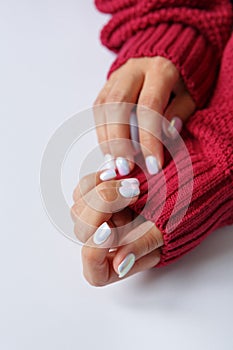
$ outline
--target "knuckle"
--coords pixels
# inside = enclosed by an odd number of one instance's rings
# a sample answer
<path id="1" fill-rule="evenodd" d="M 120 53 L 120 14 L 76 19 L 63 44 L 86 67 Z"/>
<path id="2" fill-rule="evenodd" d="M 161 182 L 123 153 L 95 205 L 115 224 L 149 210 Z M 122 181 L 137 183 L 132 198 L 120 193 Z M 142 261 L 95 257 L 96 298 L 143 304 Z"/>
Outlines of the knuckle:
<path id="1" fill-rule="evenodd" d="M 78 190 L 82 196 L 82 193 L 84 193 L 86 187 L 87 188 L 90 181 L 90 179 L 88 175 L 87 175 L 83 177 L 82 177 L 79 182 L 79 184 L 77 188 L 77 192 Z"/>
<path id="2" fill-rule="evenodd" d="M 107 103 L 116 102 L 127 102 L 128 98 L 128 96 L 126 92 L 127 91 L 121 90 L 123 91 L 119 90 L 114 90 L 116 91 L 111 92 L 108 96 L 106 100 Z"/>
<path id="3" fill-rule="evenodd" d="M 71 207 L 70 211 L 71 215 L 71 216 L 76 217 L 78 216 L 78 207 L 76 203 Z"/>
<path id="4" fill-rule="evenodd" d="M 77 185 L 73 192 L 73 201 L 76 202 L 80 201 L 82 197 L 85 193 L 85 189 L 88 188 L 89 183 L 90 181 L 88 176 L 84 176 L 79 182 L 78 187 Z"/>
<path id="5" fill-rule="evenodd" d="M 152 67 L 156 67 L 158 69 L 164 74 L 174 76 L 179 76 L 178 70 L 177 69 L 175 65 L 170 60 L 165 58 L 161 56 L 157 56 L 153 61 L 152 59 Z"/>
<path id="6" fill-rule="evenodd" d="M 134 58 L 130 58 L 126 61 L 125 66 L 132 67 L 135 63 L 136 59 Z"/>
<path id="7" fill-rule="evenodd" d="M 112 123 L 118 123 L 119 121 L 120 116 L 122 111 L 123 102 L 118 100 L 118 101 L 110 99 L 107 103 L 105 109 L 107 116 L 107 117 L 111 122 Z"/>
<path id="8" fill-rule="evenodd" d="M 73 192 L 72 197 L 74 202 L 76 202 L 77 201 L 79 196 L 79 192 L 78 187 L 76 187 Z"/>
<path id="9" fill-rule="evenodd" d="M 71 210 L 71 215 L 76 218 L 79 217 L 84 207 L 84 205 L 82 201 L 80 200 L 79 200 L 71 207 L 70 212 Z"/>
<path id="10" fill-rule="evenodd" d="M 140 106 L 138 106 L 138 112 L 140 115 L 141 116 L 148 114 L 148 110 L 146 109 L 148 108 L 152 110 L 161 110 L 162 106 L 162 100 L 157 97 L 153 95 L 153 88 L 150 88 L 150 92 L 141 98 L 140 102 Z M 147 108 L 145 108 L 146 106 Z"/>
<path id="11" fill-rule="evenodd" d="M 94 100 L 93 105 L 93 106 L 97 106 L 105 103 L 105 96 L 99 96 Z"/>

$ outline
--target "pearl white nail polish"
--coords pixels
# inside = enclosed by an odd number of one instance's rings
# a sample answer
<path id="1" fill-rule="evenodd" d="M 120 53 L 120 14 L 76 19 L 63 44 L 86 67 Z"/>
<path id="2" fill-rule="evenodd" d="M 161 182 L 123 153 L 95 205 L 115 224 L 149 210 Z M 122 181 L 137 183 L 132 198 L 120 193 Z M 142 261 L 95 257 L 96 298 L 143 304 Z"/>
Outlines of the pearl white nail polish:
<path id="1" fill-rule="evenodd" d="M 119 193 L 125 198 L 132 198 L 139 195 L 140 194 L 140 190 L 138 185 L 130 183 L 129 182 L 127 186 L 126 182 L 124 185 L 119 188 Z"/>
<path id="2" fill-rule="evenodd" d="M 103 243 L 107 240 L 111 233 L 111 229 L 107 223 L 105 221 L 96 231 L 94 234 L 93 240 L 95 244 L 99 245 Z"/>
<path id="3" fill-rule="evenodd" d="M 102 181 L 106 181 L 114 178 L 117 176 L 115 169 L 109 169 L 107 170 L 106 170 L 100 174 L 100 178 Z"/>
<path id="4" fill-rule="evenodd" d="M 126 256 L 126 257 L 120 264 L 118 267 L 118 271 L 119 277 L 120 278 L 124 277 L 130 270 L 133 266 L 135 262 L 136 258 L 134 254 L 132 253 L 131 253 Z"/>
<path id="5" fill-rule="evenodd" d="M 131 113 L 130 118 L 130 137 L 132 141 L 133 146 L 136 151 L 140 151 L 140 144 L 139 135 L 138 122 L 136 112 L 134 109 Z"/>
<path id="6" fill-rule="evenodd" d="M 158 161 L 157 161 L 156 157 L 152 156 L 147 156 L 145 160 L 146 162 L 146 166 L 149 173 L 149 174 L 153 175 L 158 173 L 159 171 Z"/>
<path id="7" fill-rule="evenodd" d="M 116 167 L 114 157 L 110 154 L 106 154 L 104 157 L 104 164 L 102 169 L 115 169 Z"/>
<path id="8" fill-rule="evenodd" d="M 116 160 L 116 166 L 118 170 L 120 175 L 123 176 L 128 175 L 130 171 L 129 167 L 129 163 L 128 162 L 125 158 L 121 157 L 118 157 Z"/>
<path id="9" fill-rule="evenodd" d="M 139 180 L 136 178 L 127 178 L 129 179 L 125 179 L 121 181 L 121 186 L 127 185 L 134 184 L 139 186 L 140 184 Z"/>
<path id="10" fill-rule="evenodd" d="M 181 119 L 178 117 L 173 117 L 171 120 L 167 129 L 168 133 L 171 138 L 175 138 L 177 135 L 177 131 L 179 134 L 182 128 L 183 123 Z"/>

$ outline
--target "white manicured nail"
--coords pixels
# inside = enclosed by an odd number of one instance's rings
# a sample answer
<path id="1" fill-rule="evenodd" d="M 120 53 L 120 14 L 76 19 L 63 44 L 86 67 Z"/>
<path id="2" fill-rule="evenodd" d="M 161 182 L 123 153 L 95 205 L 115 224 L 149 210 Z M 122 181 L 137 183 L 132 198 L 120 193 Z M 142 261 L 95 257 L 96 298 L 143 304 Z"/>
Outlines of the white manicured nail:
<path id="1" fill-rule="evenodd" d="M 183 123 L 181 119 L 178 117 L 173 117 L 171 120 L 167 129 L 168 132 L 170 137 L 173 138 L 175 138 L 177 135 L 177 131 L 179 134 L 182 128 Z"/>
<path id="2" fill-rule="evenodd" d="M 93 240 L 95 244 L 99 245 L 103 243 L 107 240 L 111 233 L 111 229 L 107 223 L 105 221 L 96 231 L 94 234 Z"/>
<path id="3" fill-rule="evenodd" d="M 129 167 L 129 163 L 128 162 L 125 158 L 121 157 L 118 157 L 116 160 L 116 166 L 118 170 L 120 175 L 123 176 L 128 175 L 130 171 Z"/>
<path id="4" fill-rule="evenodd" d="M 158 161 L 157 161 L 156 157 L 152 156 L 147 156 L 145 160 L 146 162 L 147 169 L 149 173 L 149 174 L 153 175 L 158 173 L 159 171 Z"/>
<path id="5" fill-rule="evenodd" d="M 119 191 L 122 197 L 123 196 L 125 198 L 132 198 L 139 195 L 140 194 L 140 190 L 138 185 L 130 183 L 128 184 L 125 183 L 124 185 L 119 188 Z"/>
<path id="6" fill-rule="evenodd" d="M 127 178 L 129 179 L 125 179 L 121 181 L 121 186 L 127 185 L 134 184 L 139 186 L 140 184 L 139 180 L 136 178 Z"/>
<path id="7" fill-rule="evenodd" d="M 106 181 L 114 178 L 117 176 L 115 169 L 109 169 L 107 170 L 106 170 L 100 174 L 100 178 L 102 181 Z"/>
<path id="8" fill-rule="evenodd" d="M 124 277 L 130 270 L 133 266 L 135 262 L 136 257 L 135 256 L 133 253 L 130 253 L 130 254 L 126 256 L 126 258 L 122 261 L 118 267 L 118 271 L 119 277 L 120 278 Z"/>
<path id="9" fill-rule="evenodd" d="M 110 154 L 106 154 L 104 157 L 104 164 L 102 168 L 103 170 L 106 169 L 115 169 L 116 167 L 114 157 Z"/>

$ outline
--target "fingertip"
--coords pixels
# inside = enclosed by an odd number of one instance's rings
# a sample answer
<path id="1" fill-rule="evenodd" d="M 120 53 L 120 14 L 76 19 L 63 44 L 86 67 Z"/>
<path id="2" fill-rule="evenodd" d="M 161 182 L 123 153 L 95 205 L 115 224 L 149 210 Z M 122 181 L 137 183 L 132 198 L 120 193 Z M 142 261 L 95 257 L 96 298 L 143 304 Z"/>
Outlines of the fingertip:
<path id="1" fill-rule="evenodd" d="M 105 222 L 99 226 L 95 232 L 93 236 L 93 241 L 95 245 L 100 246 L 104 244 L 108 239 L 112 233 L 111 227 L 109 226 L 107 222 Z"/>
<path id="2" fill-rule="evenodd" d="M 117 157 L 116 160 L 116 166 L 118 171 L 121 176 L 125 176 L 130 174 L 129 173 L 133 170 L 134 166 L 134 161 L 133 163 L 132 157 Z"/>
<path id="3" fill-rule="evenodd" d="M 150 175 L 155 175 L 159 173 L 162 169 L 164 164 L 164 154 L 163 147 L 161 147 L 158 151 L 153 153 L 147 154 L 149 153 L 144 154 L 145 163 L 146 167 L 147 170 Z"/>
<path id="4" fill-rule="evenodd" d="M 173 116 L 170 121 L 164 120 L 163 121 L 162 125 L 163 131 L 166 136 L 171 139 L 176 139 L 179 135 L 181 131 L 183 126 L 183 122 L 181 118 L 177 116 Z"/>
<path id="5" fill-rule="evenodd" d="M 134 169 L 135 165 L 135 163 L 133 161 L 129 160 L 128 162 L 129 164 L 129 169 L 131 173 L 133 169 Z"/>
<path id="6" fill-rule="evenodd" d="M 134 253 L 131 252 L 125 256 L 121 256 L 120 254 L 116 255 L 116 256 L 113 261 L 113 267 L 115 271 L 119 278 L 121 278 L 125 277 L 127 273 L 131 270 L 135 263 L 136 259 L 136 257 Z"/>

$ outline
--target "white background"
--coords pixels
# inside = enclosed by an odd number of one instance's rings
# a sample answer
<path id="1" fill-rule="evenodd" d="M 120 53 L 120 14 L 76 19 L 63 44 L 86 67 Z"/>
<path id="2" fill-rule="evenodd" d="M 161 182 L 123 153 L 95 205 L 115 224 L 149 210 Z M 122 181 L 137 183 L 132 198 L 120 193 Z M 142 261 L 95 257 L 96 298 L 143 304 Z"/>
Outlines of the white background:
<path id="1" fill-rule="evenodd" d="M 72 114 L 90 106 L 104 82 L 107 70 L 113 58 L 111 54 L 100 46 L 98 38 L 99 30 L 108 17 L 98 14 L 91 0 L 20 0 L 0 0 L 0 7 L 0 110 L 1 120 L 0 131 L 1 168 L 0 217 L 0 349 L 7 350 L 117 349 L 188 349 L 233 350 L 232 324 L 233 320 L 233 273 L 233 243 L 232 226 L 219 230 L 213 234 L 197 249 L 172 266 L 143 273 L 116 284 L 102 288 L 90 287 L 83 278 L 80 256 L 80 247 L 59 234 L 49 221 L 42 207 L 39 189 L 39 174 L 41 158 L 48 139 L 59 124 Z"/>

